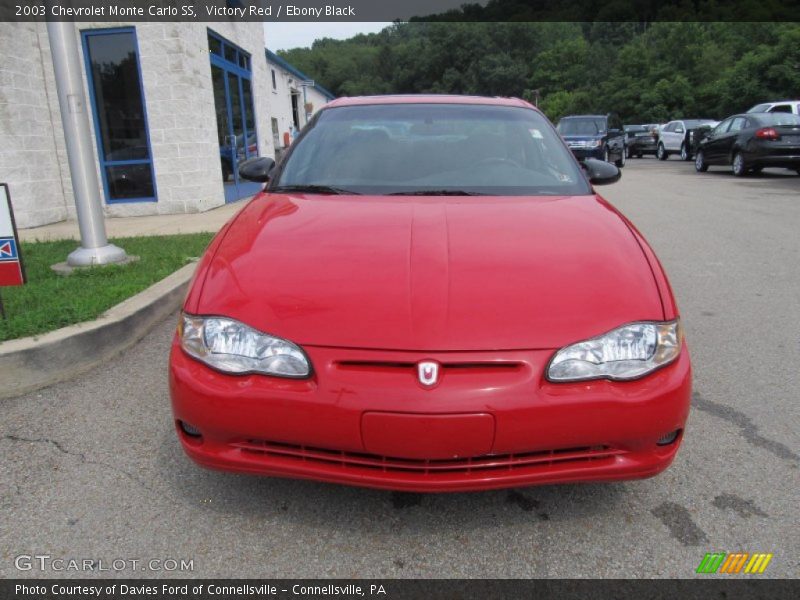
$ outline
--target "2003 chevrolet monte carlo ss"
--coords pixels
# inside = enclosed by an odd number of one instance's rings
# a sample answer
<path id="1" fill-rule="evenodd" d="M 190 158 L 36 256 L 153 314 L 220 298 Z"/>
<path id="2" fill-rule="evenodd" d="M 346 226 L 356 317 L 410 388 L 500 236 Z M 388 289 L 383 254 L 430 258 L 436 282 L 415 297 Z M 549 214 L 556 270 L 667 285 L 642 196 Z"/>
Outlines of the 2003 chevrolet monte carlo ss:
<path id="1" fill-rule="evenodd" d="M 330 103 L 311 120 L 278 167 L 266 157 L 242 164 L 241 175 L 268 185 L 219 232 L 201 259 L 185 302 L 170 358 L 170 388 L 177 433 L 187 454 L 203 467 L 408 491 L 463 491 L 560 482 L 609 481 L 653 476 L 669 466 L 680 444 L 690 402 L 690 361 L 670 286 L 655 255 L 636 229 L 592 188 L 620 178 L 616 166 L 591 159 L 579 165 L 545 116 L 522 100 L 452 96 L 399 96 L 339 99 Z"/>

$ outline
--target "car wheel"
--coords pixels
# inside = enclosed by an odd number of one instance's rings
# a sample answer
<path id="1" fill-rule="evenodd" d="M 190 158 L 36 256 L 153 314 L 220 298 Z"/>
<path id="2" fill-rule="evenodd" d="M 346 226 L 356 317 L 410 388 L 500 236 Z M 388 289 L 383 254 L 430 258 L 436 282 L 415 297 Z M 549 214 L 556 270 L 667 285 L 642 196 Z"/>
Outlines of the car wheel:
<path id="1" fill-rule="evenodd" d="M 625 166 L 626 162 L 626 151 L 623 151 L 621 154 L 619 159 L 615 161 L 615 165 L 619 168 L 621 168 Z"/>
<path id="2" fill-rule="evenodd" d="M 741 152 L 736 152 L 733 158 L 732 165 L 733 174 L 738 177 L 741 177 L 747 174 L 747 169 L 745 163 L 744 158 Z"/>
<path id="3" fill-rule="evenodd" d="M 691 155 L 688 151 L 684 142 L 681 146 L 680 151 L 680 156 L 681 160 L 686 161 L 687 161 L 691 159 Z"/>
<path id="4" fill-rule="evenodd" d="M 706 172 L 708 169 L 708 165 L 705 161 L 703 150 L 699 150 L 696 155 L 695 160 L 695 167 L 697 172 Z"/>
<path id="5" fill-rule="evenodd" d="M 659 144 L 657 148 L 656 155 L 659 160 L 666 160 L 668 157 L 668 155 L 663 145 L 664 144 Z"/>

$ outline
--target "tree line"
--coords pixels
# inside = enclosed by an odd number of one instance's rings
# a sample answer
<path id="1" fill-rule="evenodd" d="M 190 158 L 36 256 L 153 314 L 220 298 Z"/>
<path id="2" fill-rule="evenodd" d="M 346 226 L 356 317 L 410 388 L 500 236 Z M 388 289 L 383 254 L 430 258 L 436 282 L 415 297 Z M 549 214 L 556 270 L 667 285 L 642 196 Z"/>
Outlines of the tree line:
<path id="1" fill-rule="evenodd" d="M 347 40 L 320 39 L 311 47 L 279 52 L 283 57 L 338 96 L 395 93 L 444 93 L 513 96 L 536 102 L 552 121 L 566 114 L 618 112 L 626 123 L 664 122 L 676 118 L 723 118 L 766 100 L 800 98 L 800 22 L 520 22 L 414 21 L 394 24 L 377 33 L 356 36 Z"/>

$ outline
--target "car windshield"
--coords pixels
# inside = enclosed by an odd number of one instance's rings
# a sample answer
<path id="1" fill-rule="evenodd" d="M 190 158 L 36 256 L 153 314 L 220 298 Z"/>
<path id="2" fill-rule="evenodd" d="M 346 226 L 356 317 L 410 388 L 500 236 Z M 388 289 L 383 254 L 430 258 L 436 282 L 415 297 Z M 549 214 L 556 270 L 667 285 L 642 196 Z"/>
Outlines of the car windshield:
<path id="1" fill-rule="evenodd" d="M 269 189 L 273 191 L 328 188 L 328 193 L 458 195 L 568 195 L 589 194 L 591 190 L 577 163 L 544 116 L 532 109 L 493 105 L 402 103 L 348 106 L 324 109 L 298 139 Z"/>
<path id="2" fill-rule="evenodd" d="M 747 111 L 749 113 L 762 112 L 766 112 L 773 105 L 769 103 L 765 103 L 763 104 L 759 104 L 754 106 Z"/>
<path id="3" fill-rule="evenodd" d="M 766 113 L 758 115 L 757 120 L 762 124 L 768 126 L 800 126 L 800 116 L 788 113 Z"/>
<path id="4" fill-rule="evenodd" d="M 597 135 L 606 131 L 606 127 L 605 120 L 601 118 L 596 118 L 586 117 L 584 118 L 564 118 L 558 123 L 557 130 L 562 135 Z"/>

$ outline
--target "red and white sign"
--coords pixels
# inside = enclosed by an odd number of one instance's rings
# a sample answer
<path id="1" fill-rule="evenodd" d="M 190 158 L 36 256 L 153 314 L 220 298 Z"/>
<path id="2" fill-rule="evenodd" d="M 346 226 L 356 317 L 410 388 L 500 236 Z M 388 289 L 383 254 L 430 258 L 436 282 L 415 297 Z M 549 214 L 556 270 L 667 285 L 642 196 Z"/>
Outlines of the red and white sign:
<path id="1" fill-rule="evenodd" d="M 25 275 L 19 248 L 19 243 L 7 184 L 0 184 L 0 286 L 17 286 L 25 283 Z"/>

